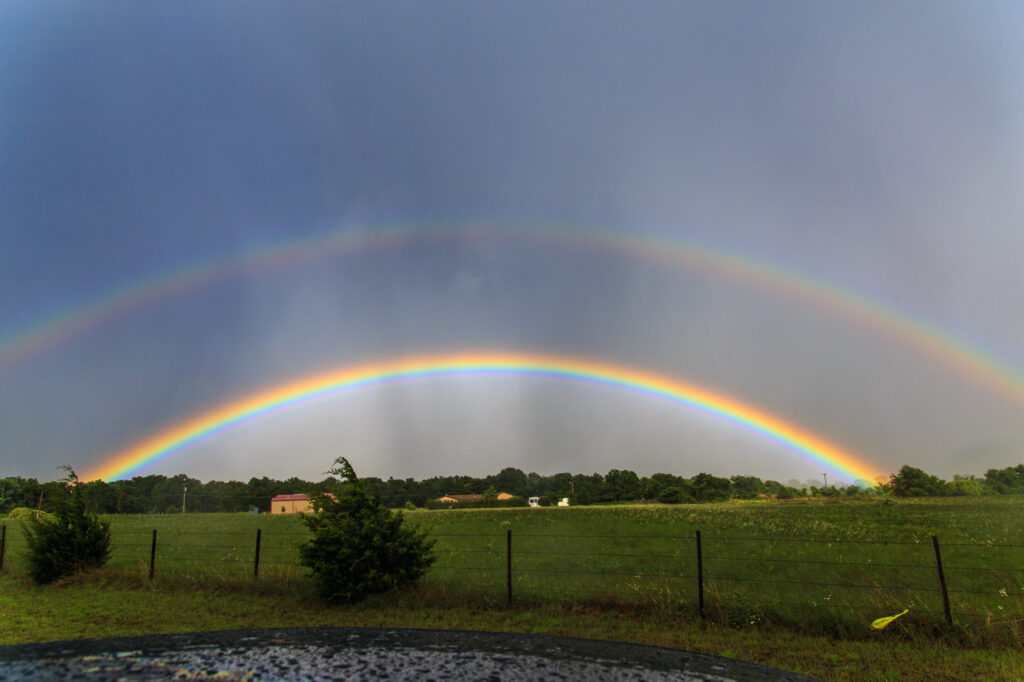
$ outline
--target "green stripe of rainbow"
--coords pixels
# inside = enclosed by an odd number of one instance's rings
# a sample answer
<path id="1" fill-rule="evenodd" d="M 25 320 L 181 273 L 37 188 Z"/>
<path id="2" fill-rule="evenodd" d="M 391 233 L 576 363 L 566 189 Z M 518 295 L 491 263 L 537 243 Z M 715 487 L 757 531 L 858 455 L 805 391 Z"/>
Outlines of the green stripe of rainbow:
<path id="1" fill-rule="evenodd" d="M 344 367 L 272 387 L 204 412 L 110 456 L 83 476 L 83 480 L 114 480 L 122 478 L 215 434 L 275 411 L 356 388 L 402 379 L 459 374 L 514 374 L 573 380 L 635 391 L 699 409 L 745 427 L 792 448 L 802 455 L 854 480 L 873 482 L 881 473 L 877 468 L 848 454 L 841 448 L 823 438 L 757 408 L 701 387 L 651 372 L 601 361 L 548 355 L 502 351 L 498 352 L 467 352 L 409 357 Z"/>

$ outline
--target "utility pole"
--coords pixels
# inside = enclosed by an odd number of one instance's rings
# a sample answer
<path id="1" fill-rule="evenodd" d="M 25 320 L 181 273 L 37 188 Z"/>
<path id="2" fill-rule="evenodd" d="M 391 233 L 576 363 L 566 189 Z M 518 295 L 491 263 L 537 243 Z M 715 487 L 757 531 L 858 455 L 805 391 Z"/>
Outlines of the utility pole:
<path id="1" fill-rule="evenodd" d="M 827 482 L 827 472 L 823 472 L 824 482 L 824 486 L 826 494 L 827 494 L 828 483 Z"/>
<path id="2" fill-rule="evenodd" d="M 186 501 L 187 485 L 185 485 L 184 487 L 183 485 L 182 507 L 182 514 L 186 513 Z"/>

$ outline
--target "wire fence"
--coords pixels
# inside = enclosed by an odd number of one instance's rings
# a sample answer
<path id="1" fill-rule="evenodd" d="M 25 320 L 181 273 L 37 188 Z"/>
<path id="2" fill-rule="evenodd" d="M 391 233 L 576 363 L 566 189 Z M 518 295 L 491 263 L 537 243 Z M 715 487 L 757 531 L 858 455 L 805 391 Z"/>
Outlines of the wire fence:
<path id="1" fill-rule="evenodd" d="M 695 532 L 691 535 L 637 535 L 514 533 L 508 528 L 502 533 L 433 534 L 435 562 L 424 580 L 453 594 L 480 595 L 495 603 L 520 600 L 569 601 L 601 600 L 690 610 L 701 619 L 713 615 L 733 623 L 774 617 L 799 618 L 811 611 L 819 614 L 868 613 L 883 615 L 909 608 L 927 621 L 952 625 L 955 621 L 982 620 L 988 623 L 1024 623 L 1024 543 L 941 543 L 936 536 L 907 541 L 832 539 L 808 536 L 718 536 Z M 305 571 L 299 562 L 298 546 L 310 536 L 306 532 L 124 530 L 113 535 L 109 567 L 142 573 L 152 580 L 164 575 L 207 579 L 240 578 L 269 582 L 304 578 Z M 0 568 L 24 563 L 25 542 L 11 542 L 5 525 L 0 536 Z"/>

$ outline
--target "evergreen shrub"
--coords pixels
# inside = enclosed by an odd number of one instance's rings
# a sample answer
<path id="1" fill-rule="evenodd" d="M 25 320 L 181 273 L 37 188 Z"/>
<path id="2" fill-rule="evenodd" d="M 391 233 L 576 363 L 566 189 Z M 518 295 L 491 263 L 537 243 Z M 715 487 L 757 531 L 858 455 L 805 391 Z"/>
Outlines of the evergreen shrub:
<path id="1" fill-rule="evenodd" d="M 111 537 L 109 523 L 87 513 L 81 491 L 77 490 L 78 479 L 71 467 L 65 467 L 67 473 L 65 494 L 58 498 L 56 513 L 50 518 L 31 517 L 24 526 L 29 553 L 29 575 L 38 584 L 46 584 L 77 573 L 104 565 L 109 557 Z"/>
<path id="2" fill-rule="evenodd" d="M 312 533 L 312 537 L 300 547 L 300 563 L 312 571 L 321 598 L 330 603 L 354 603 L 376 594 L 416 581 L 425 574 L 434 561 L 431 551 L 433 544 L 424 534 L 406 525 L 402 512 L 393 512 L 383 506 L 376 489 L 368 489 L 356 476 L 346 458 L 338 458 L 330 472 L 342 478 L 343 482 L 336 496 L 316 495 L 313 500 L 314 513 L 303 515 L 302 520 Z"/>

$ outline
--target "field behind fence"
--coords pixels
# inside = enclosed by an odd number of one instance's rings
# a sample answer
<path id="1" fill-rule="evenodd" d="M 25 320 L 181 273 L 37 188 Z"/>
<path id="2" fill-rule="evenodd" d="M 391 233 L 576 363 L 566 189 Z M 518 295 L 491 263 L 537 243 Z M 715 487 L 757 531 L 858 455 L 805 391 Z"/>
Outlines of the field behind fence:
<path id="1" fill-rule="evenodd" d="M 472 600 L 488 606 L 542 601 L 588 605 L 629 605 L 678 611 L 744 628 L 780 623 L 843 632 L 864 631 L 872 619 L 910 609 L 903 622 L 937 628 L 953 623 L 974 637 L 1020 642 L 1024 612 L 1024 500 L 988 498 L 980 501 L 959 499 L 912 502 L 765 503 L 705 505 L 430 511 L 409 512 L 406 517 L 434 538 L 436 562 L 424 582 L 431 595 Z M 113 547 L 107 570 L 160 580 L 257 581 L 262 587 L 305 585 L 305 572 L 298 562 L 298 546 L 309 535 L 296 517 L 237 514 L 112 516 Z M 7 522 L 6 568 L 24 571 L 24 541 L 19 523 Z"/>

